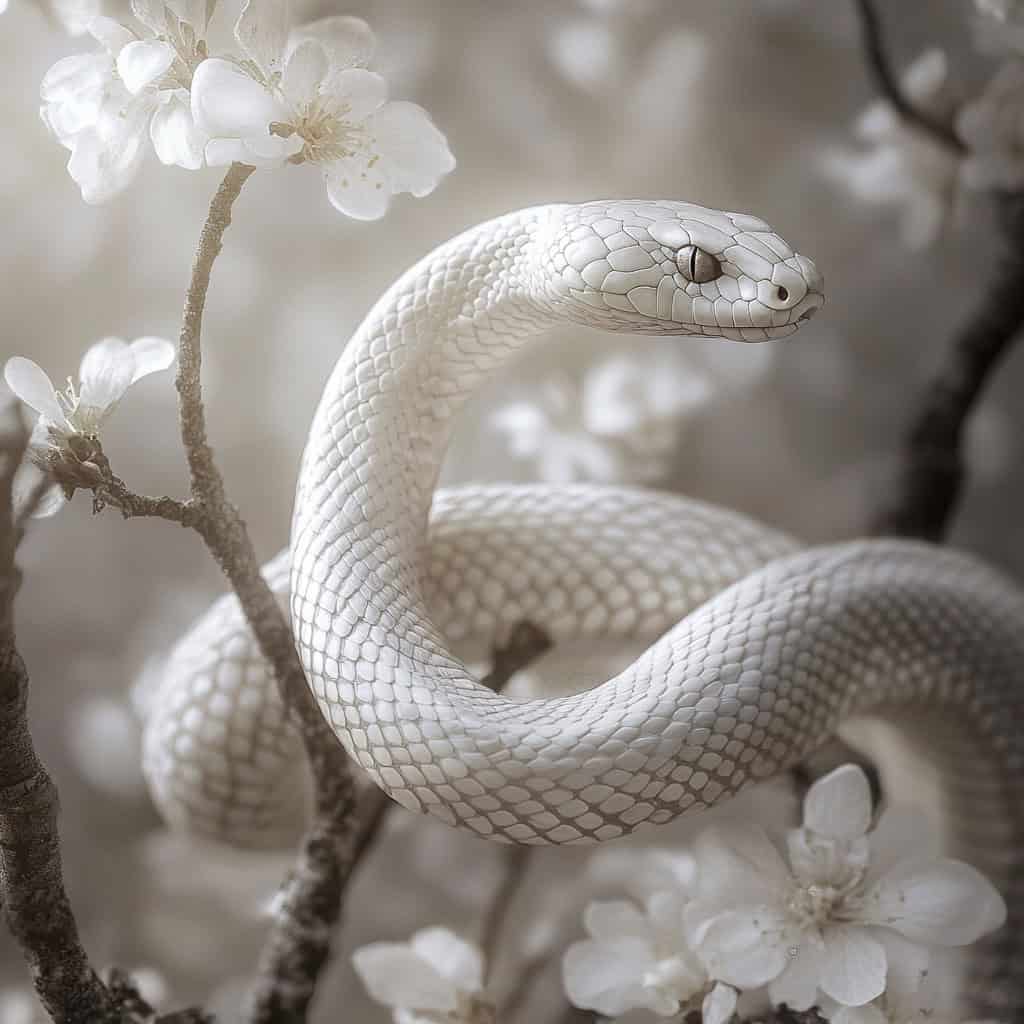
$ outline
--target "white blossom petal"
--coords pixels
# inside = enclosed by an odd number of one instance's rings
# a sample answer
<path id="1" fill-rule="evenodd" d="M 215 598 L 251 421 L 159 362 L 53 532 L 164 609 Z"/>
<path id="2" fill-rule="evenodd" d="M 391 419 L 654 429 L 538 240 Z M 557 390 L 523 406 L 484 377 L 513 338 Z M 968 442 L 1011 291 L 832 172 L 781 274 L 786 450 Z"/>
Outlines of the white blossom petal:
<path id="1" fill-rule="evenodd" d="M 133 384 L 145 376 L 168 368 L 174 360 L 175 348 L 172 343 L 159 337 L 145 336 L 135 340 L 129 345 L 134 361 L 134 371 L 131 382 Z"/>
<path id="2" fill-rule="evenodd" d="M 833 1024 L 891 1024 L 890 1020 L 882 1009 L 873 1003 L 855 1007 L 839 1006 L 827 1015 L 827 1019 Z"/>
<path id="3" fill-rule="evenodd" d="M 876 826 L 869 835 L 870 857 L 868 877 L 872 883 L 899 863 L 911 859 L 920 859 L 926 856 L 939 857 L 941 848 L 941 839 L 933 822 L 917 807 L 905 805 L 895 805 L 885 809 L 880 816 Z"/>
<path id="4" fill-rule="evenodd" d="M 150 109 L 139 100 L 100 118 L 96 125 L 85 129 L 76 135 L 68 168 L 71 177 L 79 186 L 84 202 L 93 205 L 108 201 L 129 185 L 136 175 L 144 155 L 142 143 Z"/>
<path id="5" fill-rule="evenodd" d="M 128 91 L 134 95 L 157 80 L 169 69 L 175 58 L 175 52 L 169 44 L 155 40 L 138 40 L 127 43 L 118 53 L 116 62 L 117 70 Z"/>
<path id="6" fill-rule="evenodd" d="M 79 394 L 81 405 L 103 410 L 110 409 L 118 403 L 133 381 L 135 368 L 135 358 L 130 348 L 123 340 L 116 338 L 106 338 L 90 347 L 85 354 L 80 365 L 80 387 Z"/>
<path id="7" fill-rule="evenodd" d="M 270 74 L 280 69 L 288 39 L 291 13 L 289 0 L 246 0 L 235 27 L 235 35 L 240 45 L 265 74 Z"/>
<path id="8" fill-rule="evenodd" d="M 138 39 L 137 35 L 129 28 L 116 20 L 102 15 L 98 15 L 90 20 L 87 26 L 88 33 L 101 44 L 110 56 L 116 56 L 123 47 Z"/>
<path id="9" fill-rule="evenodd" d="M 821 960 L 820 987 L 828 995 L 845 1005 L 859 1006 L 869 1002 L 885 991 L 886 977 L 886 956 L 884 948 L 864 928 L 844 925 L 827 927 L 823 932 L 824 947 Z"/>
<path id="10" fill-rule="evenodd" d="M 482 990 L 484 978 L 484 961 L 479 949 L 445 928 L 436 927 L 421 930 L 412 937 L 410 944 L 414 952 L 464 992 L 472 994 Z"/>
<path id="11" fill-rule="evenodd" d="M 266 89 L 233 63 L 217 58 L 210 58 L 200 63 L 194 74 L 191 91 L 191 106 L 193 119 L 199 130 L 212 139 L 246 139 L 250 137 L 273 139 L 269 131 L 271 122 L 287 122 L 290 112 Z M 280 144 L 289 140 L 277 139 Z"/>
<path id="12" fill-rule="evenodd" d="M 357 220 L 377 220 L 387 212 L 392 192 L 391 184 L 380 164 L 368 168 L 365 161 L 353 157 L 326 165 L 323 172 L 329 200 L 338 211 Z"/>
<path id="13" fill-rule="evenodd" d="M 927 947 L 914 942 L 887 928 L 872 928 L 871 932 L 875 940 L 881 944 L 885 950 L 887 967 L 886 976 L 886 998 L 889 1003 L 909 1003 L 919 991 L 927 976 L 931 957 Z"/>
<path id="14" fill-rule="evenodd" d="M 163 35 L 167 30 L 167 22 L 166 18 L 167 6 L 164 0 L 131 0 L 131 9 L 136 18 L 149 29 L 155 35 Z"/>
<path id="15" fill-rule="evenodd" d="M 797 943 L 787 948 L 789 960 L 785 969 L 771 984 L 769 992 L 772 1003 L 776 1005 L 785 1004 L 792 1009 L 802 1012 L 812 1007 L 817 999 L 822 957 L 822 943 L 817 932 L 804 934 Z"/>
<path id="16" fill-rule="evenodd" d="M 455 985 L 421 957 L 415 954 L 408 944 L 380 942 L 361 947 L 353 953 L 352 962 L 370 996 L 375 1000 L 387 1006 L 446 1012 L 454 1011 L 458 1004 L 458 994 Z"/>
<path id="17" fill-rule="evenodd" d="M 816 781 L 807 792 L 804 803 L 804 827 L 829 838 L 838 839 L 855 839 L 864 835 L 870 826 L 873 810 L 869 780 L 863 769 L 854 764 L 844 764 Z"/>
<path id="18" fill-rule="evenodd" d="M 886 926 L 913 940 L 941 946 L 959 946 L 974 942 L 981 936 L 1002 926 L 1006 917 L 1006 903 L 990 881 L 969 865 L 952 859 L 928 859 L 902 863 L 885 874 L 864 897 L 859 919 L 867 923 Z"/>
<path id="19" fill-rule="evenodd" d="M 370 27 L 363 19 L 353 16 L 342 15 L 326 17 L 303 25 L 292 34 L 292 44 L 298 44 L 307 39 L 314 39 L 322 45 L 329 55 L 331 66 L 335 68 L 366 67 L 372 59 L 376 49 L 376 40 Z"/>
<path id="20" fill-rule="evenodd" d="M 424 197 L 435 189 L 443 176 L 453 170 L 456 164 L 444 135 L 434 124 L 425 110 L 416 104 L 405 102 L 389 102 L 372 115 L 367 125 L 373 136 L 373 147 L 387 165 L 394 192 L 408 192 L 417 197 Z"/>
<path id="21" fill-rule="evenodd" d="M 695 933 L 693 946 L 712 977 L 742 989 L 757 987 L 771 982 L 785 969 L 789 961 L 789 950 L 785 941 L 786 922 L 782 914 L 771 906 L 750 906 L 720 914 L 705 922 Z"/>
<path id="22" fill-rule="evenodd" d="M 789 871 L 778 851 L 761 827 L 737 822 L 730 822 L 711 826 L 699 835 L 694 845 L 698 868 L 698 890 L 700 900 L 716 904 L 722 908 L 750 903 L 774 904 L 786 890 L 790 881 Z"/>
<path id="23" fill-rule="evenodd" d="M 11 391 L 22 401 L 48 420 L 57 423 L 64 423 L 64 413 L 58 401 L 54 386 L 50 378 L 40 366 L 28 358 L 17 356 L 7 360 L 4 370 L 4 378 Z"/>
<path id="24" fill-rule="evenodd" d="M 294 104 L 307 101 L 316 96 L 317 91 L 327 72 L 329 65 L 328 56 L 323 46 L 316 40 L 306 40 L 293 50 L 287 61 L 280 85 L 282 91 Z"/>
<path id="25" fill-rule="evenodd" d="M 729 986 L 717 983 L 705 997 L 702 1004 L 702 1024 L 727 1024 L 736 1011 L 738 998 L 736 990 Z"/>
<path id="26" fill-rule="evenodd" d="M 363 68 L 344 68 L 331 73 L 324 84 L 324 90 L 344 101 L 348 108 L 344 118 L 348 123 L 358 124 L 364 122 L 372 113 L 378 110 L 385 104 L 388 94 L 387 80 L 382 76 Z"/>
<path id="27" fill-rule="evenodd" d="M 161 163 L 196 170 L 203 166 L 206 138 L 195 126 L 187 96 L 184 92 L 182 97 L 174 96 L 160 106 L 153 115 L 150 125 L 150 137 L 156 153 Z"/>
<path id="28" fill-rule="evenodd" d="M 650 941 L 651 931 L 645 916 L 639 908 L 629 901 L 596 901 L 589 904 L 584 912 L 583 918 L 584 928 L 593 939 L 612 940 L 619 938 L 632 937 Z"/>
<path id="29" fill-rule="evenodd" d="M 803 828 L 790 831 L 787 836 L 787 850 L 794 875 L 804 884 L 841 885 L 849 878 L 851 870 L 865 870 L 870 858 L 870 847 L 866 836 L 848 840 L 826 838 L 808 829 Z"/>
<path id="30" fill-rule="evenodd" d="M 567 948 L 563 960 L 563 978 L 566 994 L 573 1005 L 612 1017 L 617 1017 L 631 1010 L 649 1007 L 650 997 L 642 982 L 644 974 L 655 964 L 648 944 L 634 937 L 606 941 L 586 941 L 574 943 Z"/>
<path id="31" fill-rule="evenodd" d="M 68 502 L 62 489 L 58 484 L 48 481 L 48 475 L 30 460 L 26 458 L 18 467 L 13 477 L 11 497 L 13 512 L 17 519 L 27 514 L 29 504 L 34 502 L 30 518 L 39 519 L 52 517 Z M 41 417 L 37 422 L 28 446 L 38 448 L 46 445 L 46 423 Z"/>
<path id="32" fill-rule="evenodd" d="M 110 57 L 99 53 L 89 53 L 69 56 L 58 61 L 50 67 L 43 77 L 40 87 L 40 98 L 46 103 L 63 103 L 104 88 L 112 73 L 114 65 Z"/>

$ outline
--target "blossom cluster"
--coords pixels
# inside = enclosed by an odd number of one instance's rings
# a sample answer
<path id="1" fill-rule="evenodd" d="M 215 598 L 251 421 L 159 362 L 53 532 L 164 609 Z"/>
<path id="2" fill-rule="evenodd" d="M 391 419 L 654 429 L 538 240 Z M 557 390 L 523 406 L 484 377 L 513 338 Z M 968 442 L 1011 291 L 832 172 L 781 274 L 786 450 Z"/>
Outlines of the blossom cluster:
<path id="1" fill-rule="evenodd" d="M 511 455 L 534 462 L 539 478 L 548 483 L 596 482 L 653 484 L 667 474 L 685 422 L 709 402 L 714 392 L 708 379 L 692 367 L 683 368 L 640 355 L 621 353 L 596 364 L 579 382 L 564 375 L 553 375 L 541 382 L 538 399 L 514 401 L 500 407 L 490 422 L 505 438 Z"/>
<path id="2" fill-rule="evenodd" d="M 891 807 L 876 822 L 868 778 L 861 768 L 848 763 L 820 779 L 806 793 L 802 826 L 789 831 L 778 843 L 758 825 L 737 821 L 711 825 L 698 836 L 692 849 L 636 855 L 637 898 L 590 903 L 582 918 L 587 937 L 569 946 L 562 961 L 565 990 L 572 1004 L 611 1019 L 641 1009 L 667 1019 L 699 1009 L 706 1024 L 724 1024 L 743 1006 L 783 1005 L 800 1012 L 814 1007 L 834 1024 L 907 1024 L 923 1015 L 942 1020 L 928 985 L 930 961 L 938 949 L 968 945 L 1005 924 L 1006 906 L 996 888 L 969 864 L 927 853 L 927 831 L 915 813 Z M 484 989 L 481 952 L 448 930 L 434 928 L 417 933 L 410 943 L 376 943 L 356 951 L 353 962 L 372 997 L 392 1008 L 396 1024 L 482 1024 L 493 1011 Z"/>
<path id="3" fill-rule="evenodd" d="M 131 386 L 144 377 L 170 367 L 174 357 L 174 346 L 162 338 L 142 337 L 129 344 L 118 338 L 104 338 L 89 348 L 81 361 L 78 387 L 69 376 L 65 389 L 56 388 L 48 375 L 37 363 L 20 355 L 6 360 L 3 377 L 13 394 L 38 414 L 29 442 L 28 459 L 20 468 L 15 480 L 15 504 L 31 501 L 36 517 L 48 516 L 57 512 L 77 486 L 87 487 L 99 480 L 93 460 L 100 455 L 99 432 Z M 38 479 L 40 469 L 54 479 Z"/>
<path id="4" fill-rule="evenodd" d="M 934 242 L 954 214 L 963 188 L 974 190 L 1020 190 L 1024 183 L 1024 62 L 1018 54 L 1002 62 L 980 93 L 967 103 L 958 103 L 949 85 L 948 64 L 944 52 L 930 49 L 911 63 L 901 79 L 901 89 L 910 105 L 940 125 L 948 125 L 951 138 L 943 141 L 917 124 L 909 122 L 887 102 L 877 102 L 866 109 L 856 121 L 855 133 L 862 146 L 855 150 L 829 148 L 821 159 L 824 171 L 862 201 L 898 208 L 903 239 L 909 248 L 922 248 Z M 1006 0 L 978 0 L 979 10 L 997 24 L 1004 37 L 1013 37 L 1015 24 L 1024 44 L 1024 7 Z"/>
<path id="5" fill-rule="evenodd" d="M 131 0 L 136 23 L 128 25 L 100 15 L 89 20 L 88 31 L 100 45 L 99 51 L 62 58 L 48 71 L 41 85 L 41 116 L 57 140 L 70 151 L 68 170 L 88 203 L 100 203 L 119 193 L 134 179 L 150 143 L 161 163 L 191 170 L 237 162 L 262 167 L 309 163 L 321 170 L 332 205 L 358 220 L 382 217 L 394 193 L 426 196 L 455 165 L 445 138 L 422 108 L 413 103 L 389 101 L 386 79 L 367 68 L 376 47 L 372 31 L 362 19 L 333 15 L 291 31 L 289 4 L 283 0 L 246 0 L 230 33 L 221 26 L 229 0 Z"/>

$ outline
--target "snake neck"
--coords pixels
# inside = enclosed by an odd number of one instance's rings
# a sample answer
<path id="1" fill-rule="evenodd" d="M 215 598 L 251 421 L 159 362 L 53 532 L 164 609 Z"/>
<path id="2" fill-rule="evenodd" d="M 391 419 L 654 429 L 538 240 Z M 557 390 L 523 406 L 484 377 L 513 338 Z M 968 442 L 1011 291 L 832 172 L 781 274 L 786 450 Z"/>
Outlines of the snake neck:
<path id="1" fill-rule="evenodd" d="M 328 382 L 314 420 L 301 474 L 296 507 L 297 521 L 307 506 L 306 467 L 319 460 L 340 458 L 354 468 L 365 467 L 371 444 L 380 473 L 374 473 L 372 486 L 385 489 L 380 499 L 401 501 L 406 517 L 414 508 L 424 528 L 433 490 L 457 414 L 484 378 L 512 357 L 526 341 L 549 326 L 554 318 L 549 306 L 533 292 L 536 241 L 557 208 L 548 206 L 524 211 L 478 226 L 449 241 L 407 271 L 379 300 L 352 338 Z M 391 463 L 385 468 L 379 459 L 389 454 Z M 353 525 L 362 517 L 352 508 Z M 363 480 L 364 498 L 371 483 Z"/>
<path id="2" fill-rule="evenodd" d="M 323 678 L 326 661 L 329 680 L 344 670 L 339 657 L 350 667 L 360 651 L 351 638 L 365 638 L 385 626 L 392 635 L 418 631 L 427 617 L 418 574 L 433 491 L 456 416 L 481 381 L 555 320 L 550 306 L 536 293 L 536 251 L 559 207 L 545 206 L 498 218 L 455 237 L 408 270 L 375 305 L 346 348 L 328 382 L 313 421 L 299 479 L 292 528 L 292 609 L 307 675 L 322 704 L 333 696 Z"/>

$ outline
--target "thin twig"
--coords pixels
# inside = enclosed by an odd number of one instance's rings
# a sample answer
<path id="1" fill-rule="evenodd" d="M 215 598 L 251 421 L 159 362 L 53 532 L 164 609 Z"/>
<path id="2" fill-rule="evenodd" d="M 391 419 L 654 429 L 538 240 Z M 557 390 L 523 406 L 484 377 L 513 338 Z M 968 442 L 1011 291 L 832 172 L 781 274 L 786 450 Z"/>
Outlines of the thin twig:
<path id="1" fill-rule="evenodd" d="M 925 133 L 941 145 L 961 155 L 966 152 L 966 146 L 953 130 L 952 126 L 915 107 L 904 95 L 898 79 L 890 64 L 885 50 L 879 13 L 873 0 L 854 0 L 861 23 L 864 53 L 877 90 L 908 124 Z"/>
<path id="2" fill-rule="evenodd" d="M 497 956 L 501 934 L 510 914 L 515 899 L 524 881 L 530 861 L 531 848 L 524 846 L 511 846 L 504 851 L 503 876 L 490 906 L 481 923 L 480 936 L 480 947 L 483 954 L 488 978 L 491 977 Z"/>

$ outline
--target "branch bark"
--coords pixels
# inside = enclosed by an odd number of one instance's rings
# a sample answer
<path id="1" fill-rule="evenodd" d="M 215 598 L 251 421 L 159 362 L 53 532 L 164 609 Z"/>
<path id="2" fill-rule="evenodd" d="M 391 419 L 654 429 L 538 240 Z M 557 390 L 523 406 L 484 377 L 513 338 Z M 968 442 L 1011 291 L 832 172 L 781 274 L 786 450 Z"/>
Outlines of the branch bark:
<path id="1" fill-rule="evenodd" d="M 986 275 L 989 284 L 974 315 L 954 339 L 944 361 L 926 388 L 920 405 L 913 415 L 904 445 L 901 470 L 894 491 L 871 524 L 871 533 L 941 541 L 948 531 L 965 482 L 964 439 L 966 424 L 990 377 L 1024 325 L 1024 194 L 1003 192 L 992 195 L 1004 230 L 1004 245 L 995 267 Z M 887 59 L 879 16 L 874 0 L 855 0 L 862 24 L 865 56 L 877 89 L 907 123 L 914 126 L 960 155 L 967 150 L 950 126 L 915 108 L 902 92 L 899 82 Z"/>
<path id="2" fill-rule="evenodd" d="M 15 527 L 12 496 L 13 477 L 27 446 L 28 433 L 12 405 L 5 411 L 0 442 L 0 738 L 0 898 L 8 924 L 25 955 L 36 992 L 53 1020 L 85 1024 L 122 1021 L 116 1002 L 92 968 L 81 942 L 64 885 L 57 827 L 58 803 L 55 785 L 35 751 L 29 729 L 27 713 L 29 675 L 15 644 L 13 606 L 20 579 L 14 560 L 21 533 Z"/>
<path id="3" fill-rule="evenodd" d="M 63 1024 L 140 1024 L 143 1020 L 163 1024 L 203 1024 L 207 1018 L 197 1009 L 184 1010 L 159 1019 L 128 982 L 118 988 L 105 985 L 91 965 L 80 940 L 77 925 L 64 884 L 58 827 L 59 802 L 56 786 L 36 753 L 29 728 L 27 708 L 29 684 L 27 668 L 15 645 L 14 600 L 21 581 L 14 559 L 23 532 L 13 513 L 13 478 L 25 452 L 29 435 L 13 405 L 0 412 L 0 903 L 11 931 L 23 951 L 38 998 L 52 1019 Z"/>

